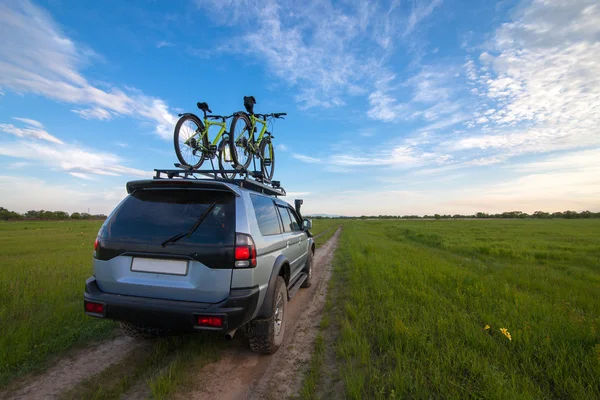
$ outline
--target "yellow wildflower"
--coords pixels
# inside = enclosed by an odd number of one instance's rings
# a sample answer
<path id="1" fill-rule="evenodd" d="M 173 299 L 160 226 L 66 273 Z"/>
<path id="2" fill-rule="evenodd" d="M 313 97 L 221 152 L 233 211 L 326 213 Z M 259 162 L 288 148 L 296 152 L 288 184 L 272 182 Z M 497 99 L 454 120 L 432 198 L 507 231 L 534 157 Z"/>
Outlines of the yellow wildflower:
<path id="1" fill-rule="evenodd" d="M 508 332 L 506 328 L 500 328 L 501 333 L 505 336 L 510 340 L 512 340 L 511 334 Z"/>
<path id="2" fill-rule="evenodd" d="M 484 330 L 489 330 L 490 328 L 490 326 L 486 324 L 484 328 Z"/>

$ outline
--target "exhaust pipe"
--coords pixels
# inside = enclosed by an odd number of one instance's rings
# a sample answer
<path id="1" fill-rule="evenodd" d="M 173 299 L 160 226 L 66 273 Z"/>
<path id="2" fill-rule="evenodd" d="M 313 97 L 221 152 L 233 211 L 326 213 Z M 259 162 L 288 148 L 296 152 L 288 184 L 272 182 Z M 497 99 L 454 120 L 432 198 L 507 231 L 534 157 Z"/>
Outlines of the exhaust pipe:
<path id="1" fill-rule="evenodd" d="M 230 331 L 228 331 L 225 335 L 225 339 L 228 340 L 232 340 L 237 330 L 238 329 L 234 329 Z"/>

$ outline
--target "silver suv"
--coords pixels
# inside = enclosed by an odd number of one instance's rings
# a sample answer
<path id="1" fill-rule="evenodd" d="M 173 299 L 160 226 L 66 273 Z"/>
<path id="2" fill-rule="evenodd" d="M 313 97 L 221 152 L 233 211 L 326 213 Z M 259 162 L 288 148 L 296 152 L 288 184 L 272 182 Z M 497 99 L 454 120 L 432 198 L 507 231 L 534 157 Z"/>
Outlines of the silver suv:
<path id="1" fill-rule="evenodd" d="M 122 329 L 130 336 L 149 337 L 189 330 L 208 330 L 224 332 L 231 339 L 237 329 L 243 326 L 253 351 L 270 354 L 276 351 L 283 341 L 287 303 L 300 287 L 309 287 L 311 283 L 312 261 L 315 245 L 310 232 L 311 220 L 301 219 L 298 199 L 295 208 L 276 197 L 286 193 L 247 179 L 235 180 L 175 179 L 159 179 L 132 181 L 127 184 L 128 195 L 115 209 L 101 227 L 94 245 L 93 274 L 86 282 L 84 308 L 87 315 L 121 321 Z"/>

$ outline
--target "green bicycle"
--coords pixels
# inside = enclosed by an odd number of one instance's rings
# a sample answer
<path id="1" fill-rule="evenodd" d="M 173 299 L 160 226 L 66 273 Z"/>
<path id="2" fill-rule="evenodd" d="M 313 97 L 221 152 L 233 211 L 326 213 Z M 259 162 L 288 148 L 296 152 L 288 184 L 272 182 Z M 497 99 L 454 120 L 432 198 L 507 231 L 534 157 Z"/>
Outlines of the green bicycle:
<path id="1" fill-rule="evenodd" d="M 260 160 L 261 169 L 264 180 L 269 181 L 273 178 L 275 164 L 275 154 L 272 142 L 273 137 L 271 133 L 267 131 L 267 126 L 269 118 L 281 118 L 288 113 L 254 114 L 254 106 L 257 100 L 252 96 L 244 96 L 244 103 L 247 113 L 241 112 L 235 113 L 230 126 L 231 138 L 228 142 L 230 149 L 230 153 L 233 165 L 247 169 L 254 157 L 258 157 Z M 255 140 L 255 133 L 257 130 L 257 124 L 262 124 L 262 128 L 257 138 Z"/>
<path id="2" fill-rule="evenodd" d="M 198 101 L 197 106 L 204 114 L 204 124 L 196 114 L 188 113 L 179 114 L 180 118 L 175 126 L 174 137 L 174 144 L 176 155 L 182 165 L 196 169 L 201 166 L 205 159 L 212 159 L 218 154 L 219 166 L 220 170 L 225 170 L 225 166 L 232 163 L 229 154 L 230 150 L 228 135 L 226 128 L 226 120 L 234 116 L 207 115 L 207 113 L 212 113 L 207 103 Z M 209 140 L 208 131 L 211 126 L 220 126 L 219 131 L 212 142 Z M 228 178 L 233 178 L 236 173 L 222 173 L 223 177 Z"/>

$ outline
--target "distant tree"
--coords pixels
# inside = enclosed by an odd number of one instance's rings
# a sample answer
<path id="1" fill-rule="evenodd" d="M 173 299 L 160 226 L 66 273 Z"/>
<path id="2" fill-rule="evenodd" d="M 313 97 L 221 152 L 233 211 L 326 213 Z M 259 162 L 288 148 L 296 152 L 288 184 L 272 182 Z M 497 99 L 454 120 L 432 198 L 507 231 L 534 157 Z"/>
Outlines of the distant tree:
<path id="1" fill-rule="evenodd" d="M 71 219 L 79 219 L 81 218 L 81 214 L 79 212 L 75 212 L 71 214 Z"/>
<path id="2" fill-rule="evenodd" d="M 437 220 L 441 219 L 442 218 L 440 214 L 434 214 L 434 218 Z"/>
<path id="3" fill-rule="evenodd" d="M 86 219 L 86 220 L 91 218 L 91 215 L 88 213 L 81 213 L 80 215 L 80 219 Z"/>

